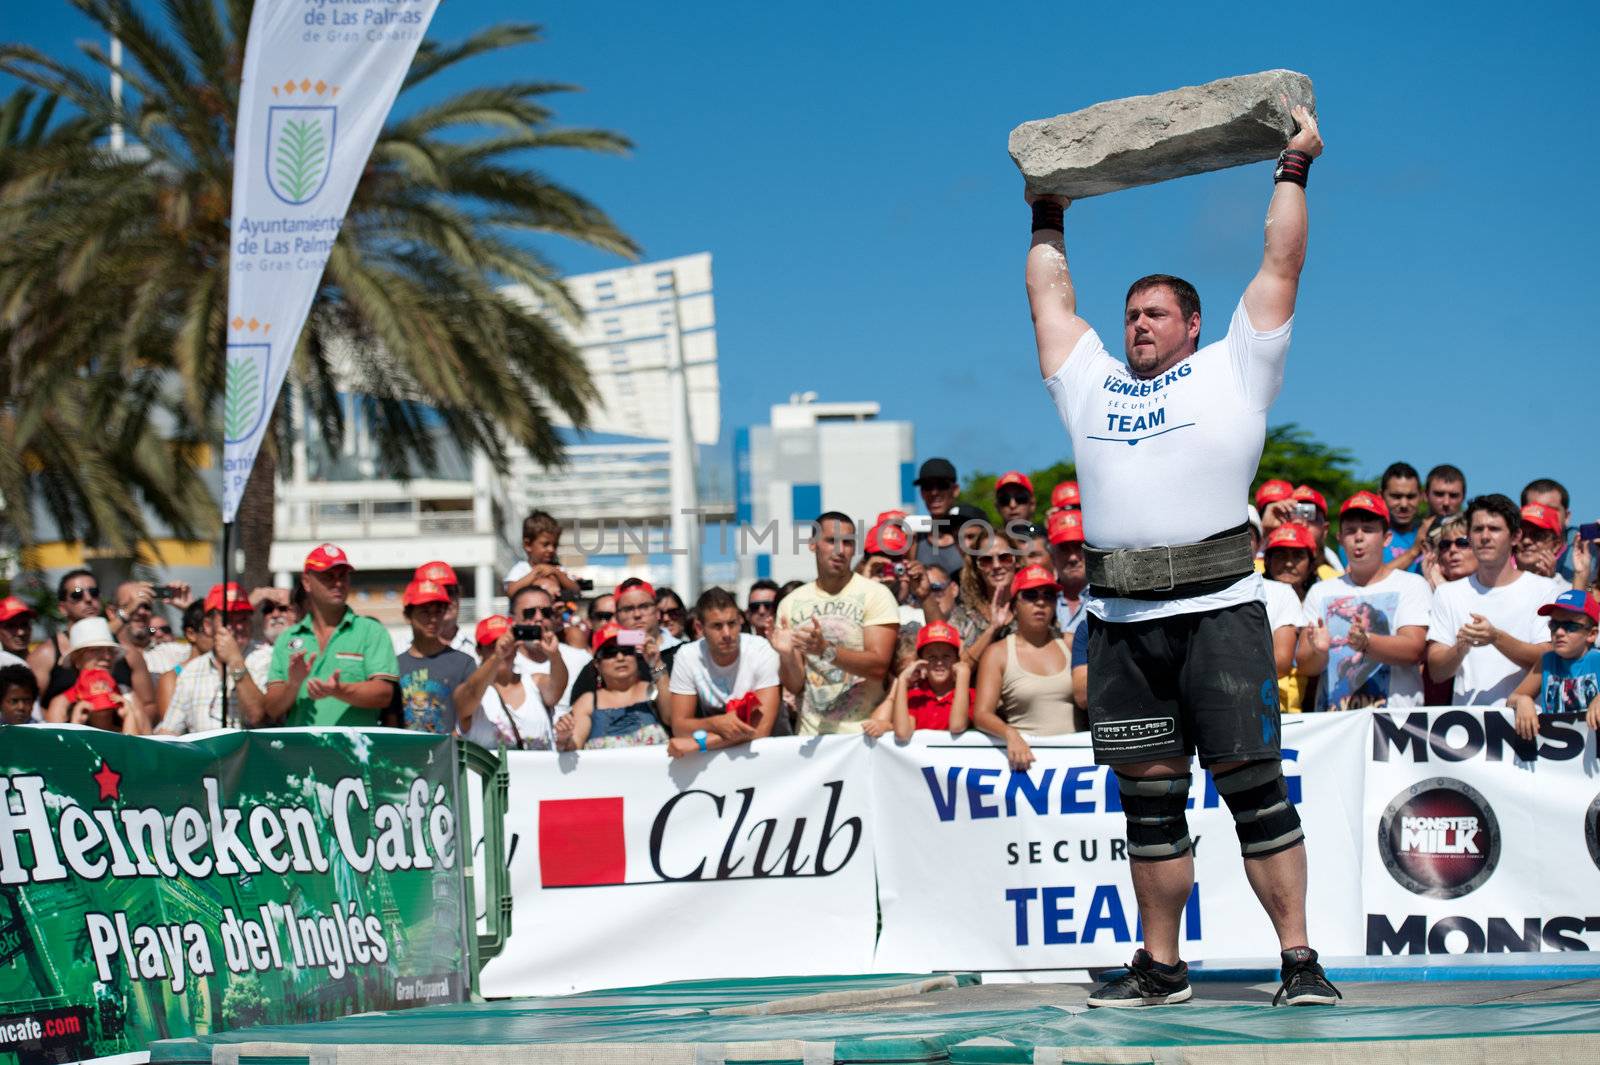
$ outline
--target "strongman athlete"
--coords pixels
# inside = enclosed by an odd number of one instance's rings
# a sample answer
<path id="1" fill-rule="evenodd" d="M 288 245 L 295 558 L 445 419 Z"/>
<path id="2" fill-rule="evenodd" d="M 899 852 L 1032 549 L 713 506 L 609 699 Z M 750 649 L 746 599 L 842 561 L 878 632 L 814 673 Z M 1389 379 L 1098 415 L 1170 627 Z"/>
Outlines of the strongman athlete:
<path id="1" fill-rule="evenodd" d="M 1225 337 L 1200 348 L 1201 307 L 1193 286 L 1179 278 L 1155 274 L 1135 281 L 1127 292 L 1124 328 L 1126 365 L 1112 358 L 1093 329 L 1079 316 L 1063 243 L 1064 198 L 1027 195 L 1034 215 L 1026 278 L 1043 380 L 1071 437 L 1081 490 L 1088 569 L 1088 706 L 1096 761 L 1114 767 L 1127 817 L 1130 865 L 1145 938 L 1126 973 L 1114 976 L 1088 999 L 1091 1006 L 1137 1007 L 1183 1002 L 1193 994 L 1178 950 L 1180 917 L 1195 878 L 1185 810 L 1191 784 L 1190 757 L 1197 752 L 1235 818 L 1247 877 L 1280 938 L 1284 984 L 1274 1002 L 1332 1004 L 1338 996 L 1306 942 L 1306 858 L 1298 812 L 1289 804 L 1280 758 L 1276 673 L 1261 579 L 1253 569 L 1249 531 L 1239 518 L 1263 449 L 1267 411 L 1280 390 L 1307 239 L 1306 177 L 1323 144 L 1308 109 L 1293 109 L 1297 130 L 1277 162 L 1262 264 L 1233 311 Z"/>

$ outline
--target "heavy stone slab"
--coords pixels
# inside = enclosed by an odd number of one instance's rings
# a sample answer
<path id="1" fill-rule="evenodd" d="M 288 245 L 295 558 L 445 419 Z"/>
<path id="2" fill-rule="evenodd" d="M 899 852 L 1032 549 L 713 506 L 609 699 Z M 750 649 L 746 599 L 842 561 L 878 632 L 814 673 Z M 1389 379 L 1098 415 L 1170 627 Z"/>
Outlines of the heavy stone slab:
<path id="1" fill-rule="evenodd" d="M 1009 134 L 1009 150 L 1031 190 L 1079 199 L 1166 180 L 1276 158 L 1295 130 L 1289 108 L 1303 104 L 1316 112 L 1312 82 L 1306 75 L 1283 69 L 1220 79 L 1203 85 L 1100 103 L 1069 114 L 1022 123 Z"/>

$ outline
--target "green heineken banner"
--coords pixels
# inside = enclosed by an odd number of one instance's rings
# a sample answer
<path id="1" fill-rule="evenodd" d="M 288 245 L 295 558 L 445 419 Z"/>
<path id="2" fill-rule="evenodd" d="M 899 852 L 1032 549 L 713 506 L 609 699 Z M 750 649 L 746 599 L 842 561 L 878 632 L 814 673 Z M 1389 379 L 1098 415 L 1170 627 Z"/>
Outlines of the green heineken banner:
<path id="1" fill-rule="evenodd" d="M 468 928 L 457 842 L 458 813 L 454 739 L 410 732 L 297 729 L 211 734 L 196 740 L 158 740 L 74 727 L 6 726 L 0 730 L 0 1058 L 52 1063 L 143 1050 L 152 1040 L 254 1025 L 314 1021 L 358 1012 L 464 1000 Z"/>

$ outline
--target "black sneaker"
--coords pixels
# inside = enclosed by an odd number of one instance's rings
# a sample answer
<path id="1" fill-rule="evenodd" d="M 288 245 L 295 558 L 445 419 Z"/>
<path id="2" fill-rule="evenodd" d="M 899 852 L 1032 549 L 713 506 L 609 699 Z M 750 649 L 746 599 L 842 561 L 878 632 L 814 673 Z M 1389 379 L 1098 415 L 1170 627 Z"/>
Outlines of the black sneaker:
<path id="1" fill-rule="evenodd" d="M 1187 965 L 1180 961 L 1172 973 L 1164 973 L 1157 969 L 1152 955 L 1146 949 L 1137 950 L 1127 970 L 1108 979 L 1106 983 L 1089 996 L 1087 1002 L 1090 1007 L 1130 1008 L 1181 1003 L 1192 997 L 1192 990 L 1187 977 Z"/>
<path id="2" fill-rule="evenodd" d="M 1282 985 L 1274 997 L 1273 1004 L 1277 1005 L 1281 1000 L 1292 1006 L 1305 1005 L 1332 1005 L 1343 996 L 1328 980 L 1322 967 L 1317 960 L 1317 952 L 1308 947 L 1297 947 L 1282 951 Z"/>

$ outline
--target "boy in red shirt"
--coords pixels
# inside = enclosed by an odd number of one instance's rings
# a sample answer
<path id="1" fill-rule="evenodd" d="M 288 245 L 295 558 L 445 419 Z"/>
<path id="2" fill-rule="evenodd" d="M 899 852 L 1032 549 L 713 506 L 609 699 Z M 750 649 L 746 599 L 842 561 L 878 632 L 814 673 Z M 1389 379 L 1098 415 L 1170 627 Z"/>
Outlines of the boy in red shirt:
<path id="1" fill-rule="evenodd" d="M 867 731 L 880 736 L 891 723 L 897 739 L 904 742 L 918 729 L 945 730 L 954 733 L 965 731 L 969 724 L 970 692 L 970 667 L 960 660 L 961 642 L 958 631 L 946 622 L 936 621 L 921 627 L 916 642 L 917 656 L 899 675 L 888 697 L 874 714 Z"/>

